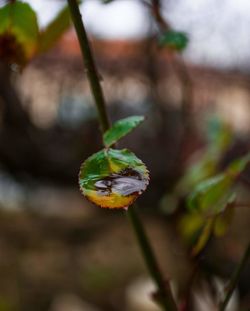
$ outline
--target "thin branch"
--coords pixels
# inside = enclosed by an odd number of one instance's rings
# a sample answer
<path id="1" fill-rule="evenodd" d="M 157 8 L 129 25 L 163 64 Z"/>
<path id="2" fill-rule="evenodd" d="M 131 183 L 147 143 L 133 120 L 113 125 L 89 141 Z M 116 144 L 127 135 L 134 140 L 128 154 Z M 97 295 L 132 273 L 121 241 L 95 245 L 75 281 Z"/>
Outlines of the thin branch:
<path id="1" fill-rule="evenodd" d="M 182 117 L 183 121 L 184 131 L 185 132 L 192 130 L 192 125 L 193 121 L 192 117 L 193 95 L 193 88 L 191 78 L 189 72 L 185 63 L 179 55 L 175 54 L 175 56 L 172 60 L 171 64 L 173 68 L 175 73 L 181 84 L 182 90 L 182 102 L 181 109 Z M 171 31 L 171 27 L 167 21 L 163 18 L 161 11 L 161 0 L 151 0 L 151 4 L 150 9 L 152 14 L 159 28 L 160 32 L 164 33 L 168 31 Z"/>
<path id="2" fill-rule="evenodd" d="M 161 13 L 161 1 L 159 0 L 150 0 L 152 1 L 152 5 L 151 10 L 152 8 L 152 14 L 154 17 L 160 29 L 161 30 L 165 32 L 166 31 L 171 30 L 171 28 L 170 26 L 163 17 Z"/>
<path id="3" fill-rule="evenodd" d="M 80 46 L 88 77 L 98 112 L 101 128 L 104 133 L 109 127 L 109 121 L 106 108 L 106 105 L 99 79 L 99 77 L 93 57 L 90 45 L 84 25 L 82 19 L 77 0 L 68 0 L 69 7 L 71 15 L 75 28 Z"/>
<path id="4" fill-rule="evenodd" d="M 250 256 L 250 243 L 249 243 L 241 260 L 235 271 L 232 276 L 231 280 L 230 280 L 226 290 L 226 293 L 224 299 L 220 304 L 219 307 L 219 311 L 223 311 L 226 310 L 226 307 L 237 285 L 239 281 L 240 276 L 246 265 Z"/>
<path id="5" fill-rule="evenodd" d="M 233 204 L 232 208 L 250 208 L 250 203 L 242 202 L 237 202 Z"/>
<path id="6" fill-rule="evenodd" d="M 163 279 L 162 274 L 151 247 L 149 240 L 140 220 L 137 215 L 135 210 L 136 206 L 134 205 L 128 209 L 128 215 L 131 222 L 137 238 L 144 258 L 148 269 L 152 277 L 155 281 L 158 288 L 158 292 L 156 294 L 157 299 L 162 306 L 166 311 L 178 311 L 177 307 L 171 291 L 170 285 L 168 281 Z"/>

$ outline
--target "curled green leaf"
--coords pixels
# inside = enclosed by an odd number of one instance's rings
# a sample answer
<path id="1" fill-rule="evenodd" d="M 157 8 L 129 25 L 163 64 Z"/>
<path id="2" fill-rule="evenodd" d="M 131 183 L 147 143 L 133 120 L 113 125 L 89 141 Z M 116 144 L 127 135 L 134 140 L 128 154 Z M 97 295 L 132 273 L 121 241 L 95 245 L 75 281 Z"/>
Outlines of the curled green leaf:
<path id="1" fill-rule="evenodd" d="M 102 207 L 109 208 L 126 208 L 133 203 L 140 194 L 145 191 L 149 182 L 149 176 L 148 171 L 143 162 L 139 159 L 130 151 L 126 149 L 119 150 L 111 149 L 104 149 L 93 155 L 86 160 L 81 167 L 79 177 L 80 188 L 83 194 L 92 202 Z"/>
<path id="2" fill-rule="evenodd" d="M 130 116 L 132 117 L 125 118 L 118 121 L 114 123 L 114 124 L 110 129 L 105 132 L 103 138 L 105 146 L 108 147 L 112 146 L 114 144 L 120 139 L 125 136 L 129 133 L 141 123 L 143 122 L 144 118 L 143 116 Z"/>

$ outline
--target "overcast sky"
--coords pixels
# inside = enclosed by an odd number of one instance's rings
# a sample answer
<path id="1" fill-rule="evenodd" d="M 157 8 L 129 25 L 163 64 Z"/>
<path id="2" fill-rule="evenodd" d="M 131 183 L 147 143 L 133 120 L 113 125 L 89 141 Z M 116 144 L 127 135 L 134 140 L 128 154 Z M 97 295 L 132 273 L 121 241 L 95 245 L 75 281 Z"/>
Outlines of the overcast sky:
<path id="1" fill-rule="evenodd" d="M 184 56 L 193 62 L 230 68 L 239 68 L 243 69 L 250 66 L 250 0 L 164 0 L 164 14 L 172 26 L 178 30 L 185 30 L 188 34 L 190 38 L 190 43 L 186 51 Z M 101 0 L 85 0 L 81 8 L 86 25 L 89 31 L 99 36 L 112 39 L 120 38 L 129 39 L 139 38 L 146 35 L 148 28 L 148 10 L 136 0 L 117 0 L 110 4 L 106 5 L 101 4 Z M 37 10 L 39 17 L 39 21 L 42 26 L 46 25 L 53 17 L 63 4 L 62 1 L 54 0 L 27 0 Z"/>

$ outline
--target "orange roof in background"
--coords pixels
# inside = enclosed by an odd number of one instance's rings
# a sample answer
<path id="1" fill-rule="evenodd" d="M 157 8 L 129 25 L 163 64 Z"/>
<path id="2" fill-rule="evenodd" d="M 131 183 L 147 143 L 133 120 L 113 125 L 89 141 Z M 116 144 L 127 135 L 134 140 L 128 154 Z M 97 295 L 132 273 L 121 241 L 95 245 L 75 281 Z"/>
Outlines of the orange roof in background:
<path id="1" fill-rule="evenodd" d="M 135 58 L 143 55 L 147 46 L 147 40 L 108 40 L 90 37 L 91 44 L 96 55 L 112 60 L 121 60 L 121 58 L 126 59 Z M 55 48 L 61 55 L 68 57 L 81 57 L 80 47 L 75 33 L 73 29 L 71 29 L 65 34 L 57 44 Z M 172 53 L 166 50 L 162 50 L 160 54 L 165 57 L 172 58 Z M 155 45 L 154 50 L 156 51 L 157 47 Z"/>
<path id="2" fill-rule="evenodd" d="M 147 68 L 148 61 L 151 59 L 148 58 L 149 48 L 152 53 L 158 69 L 158 74 L 163 75 L 168 74 L 174 70 L 172 64 L 174 53 L 166 49 L 160 48 L 155 44 L 146 39 L 142 40 L 106 40 L 92 37 L 90 38 L 91 44 L 99 66 L 116 73 L 118 72 L 122 74 L 133 71 L 145 73 L 144 69 Z M 55 65 L 59 61 L 66 59 L 69 64 L 75 63 L 75 69 L 79 69 L 79 61 L 82 65 L 82 57 L 78 41 L 74 29 L 72 28 L 62 36 L 62 37 L 52 50 L 38 58 L 35 64 L 50 62 Z M 223 70 L 213 67 L 209 67 L 185 62 L 187 68 L 191 77 L 200 81 L 214 81 L 215 83 L 219 83 L 223 81 L 241 83 L 244 85 L 249 82 L 249 75 L 238 71 L 228 70 Z"/>

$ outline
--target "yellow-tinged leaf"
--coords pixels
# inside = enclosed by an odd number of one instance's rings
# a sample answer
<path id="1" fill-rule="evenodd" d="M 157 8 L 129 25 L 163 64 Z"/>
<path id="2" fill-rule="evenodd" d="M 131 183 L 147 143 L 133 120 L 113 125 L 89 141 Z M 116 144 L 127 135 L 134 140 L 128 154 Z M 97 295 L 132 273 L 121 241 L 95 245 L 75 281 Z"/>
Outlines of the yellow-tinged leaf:
<path id="1" fill-rule="evenodd" d="M 92 202 L 99 206 L 106 208 L 112 208 L 110 209 L 117 208 L 126 208 L 134 202 L 138 195 L 134 194 L 126 196 L 123 196 L 118 193 L 114 192 L 110 195 L 102 195 L 95 190 L 91 190 L 89 191 L 85 191 L 85 196 Z"/>
<path id="2" fill-rule="evenodd" d="M 15 63 L 23 65 L 32 57 L 36 50 L 39 33 L 38 25 L 36 15 L 35 13 L 29 5 L 29 4 L 19 1 L 15 1 L 15 2 L 7 4 L 0 9 L 0 56 L 2 60 L 8 63 Z"/>
<path id="3" fill-rule="evenodd" d="M 104 149 L 88 158 L 81 167 L 79 179 L 80 188 L 85 197 L 92 202 L 102 207 L 109 208 L 126 208 L 133 203 L 140 194 L 145 191 L 149 181 L 149 176 L 147 168 L 141 160 L 136 157 L 133 153 L 126 149 L 121 150 L 109 149 Z"/>

